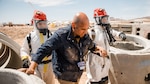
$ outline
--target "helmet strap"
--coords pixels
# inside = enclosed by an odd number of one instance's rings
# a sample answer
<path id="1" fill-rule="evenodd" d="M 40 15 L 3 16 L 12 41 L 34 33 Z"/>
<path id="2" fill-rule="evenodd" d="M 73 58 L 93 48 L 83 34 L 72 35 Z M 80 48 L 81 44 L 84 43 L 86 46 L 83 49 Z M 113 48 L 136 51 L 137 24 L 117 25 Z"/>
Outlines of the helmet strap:
<path id="1" fill-rule="evenodd" d="M 101 17 L 95 17 L 94 18 L 97 25 L 102 25 L 101 21 Z M 98 20 L 96 19 L 98 18 Z"/>

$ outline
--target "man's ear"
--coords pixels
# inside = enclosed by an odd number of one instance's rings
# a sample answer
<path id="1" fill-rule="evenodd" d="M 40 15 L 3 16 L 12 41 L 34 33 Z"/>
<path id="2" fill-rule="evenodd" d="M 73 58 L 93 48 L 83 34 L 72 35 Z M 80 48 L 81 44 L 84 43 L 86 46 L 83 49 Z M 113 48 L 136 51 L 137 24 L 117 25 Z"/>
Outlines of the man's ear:
<path id="1" fill-rule="evenodd" d="M 76 26 L 74 22 L 70 23 L 72 24 L 72 28 L 76 28 L 74 27 Z"/>
<path id="2" fill-rule="evenodd" d="M 74 31 L 75 27 L 75 23 L 72 22 L 71 25 L 72 23 L 72 28 Z"/>

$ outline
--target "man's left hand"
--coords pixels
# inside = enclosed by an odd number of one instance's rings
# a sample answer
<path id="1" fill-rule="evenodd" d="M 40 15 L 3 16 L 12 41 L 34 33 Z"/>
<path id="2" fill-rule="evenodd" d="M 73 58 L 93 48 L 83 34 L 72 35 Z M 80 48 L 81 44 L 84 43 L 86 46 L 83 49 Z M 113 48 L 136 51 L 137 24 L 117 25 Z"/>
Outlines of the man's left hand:
<path id="1" fill-rule="evenodd" d="M 99 52 L 102 57 L 107 57 L 108 55 L 107 56 L 107 51 L 100 47 L 101 46 L 96 46 L 97 49 L 95 50 Z"/>

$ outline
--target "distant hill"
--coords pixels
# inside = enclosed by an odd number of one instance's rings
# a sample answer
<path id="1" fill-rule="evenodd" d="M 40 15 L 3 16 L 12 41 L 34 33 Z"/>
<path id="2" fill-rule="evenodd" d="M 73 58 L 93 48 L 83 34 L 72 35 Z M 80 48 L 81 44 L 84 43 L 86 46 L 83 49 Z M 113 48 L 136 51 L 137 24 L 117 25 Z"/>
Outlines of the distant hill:
<path id="1" fill-rule="evenodd" d="M 145 16 L 147 17 L 135 18 L 136 19 L 150 19 L 150 16 Z"/>
<path id="2" fill-rule="evenodd" d="M 146 22 L 150 22 L 150 16 L 146 16 L 146 17 L 137 18 L 133 19 L 130 19 L 130 21 L 141 21 Z"/>
<path id="3" fill-rule="evenodd" d="M 117 18 L 111 17 L 110 16 L 110 21 L 126 21 L 123 19 Z"/>
<path id="4" fill-rule="evenodd" d="M 110 21 L 119 21 L 128 22 L 139 21 L 146 22 L 150 22 L 150 16 L 144 16 L 146 17 L 135 18 L 127 20 L 118 18 L 112 17 L 110 17 Z"/>

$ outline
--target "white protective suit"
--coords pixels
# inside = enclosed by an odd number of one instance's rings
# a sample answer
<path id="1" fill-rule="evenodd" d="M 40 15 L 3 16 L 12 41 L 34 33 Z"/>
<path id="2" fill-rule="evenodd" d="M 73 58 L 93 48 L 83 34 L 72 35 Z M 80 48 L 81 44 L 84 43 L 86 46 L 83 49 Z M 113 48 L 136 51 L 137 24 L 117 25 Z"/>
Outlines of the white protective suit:
<path id="1" fill-rule="evenodd" d="M 104 58 L 92 53 L 90 53 L 89 52 L 87 61 L 86 66 L 87 75 L 88 79 L 87 82 L 97 82 L 101 81 L 101 79 L 107 76 L 108 76 L 108 74 L 110 66 L 111 63 L 109 59 L 105 57 L 106 58 Z M 107 33 L 106 30 L 103 29 L 102 26 L 96 25 L 95 27 L 88 30 L 88 32 L 90 36 L 94 41 L 97 45 L 103 48 L 109 52 L 109 44 L 108 39 L 109 39 L 107 34 L 105 33 Z M 120 32 L 118 32 L 112 29 L 111 32 L 114 37 L 116 36 L 119 37 Z M 92 38 L 93 33 L 92 30 L 93 28 L 95 32 L 94 35 L 95 33 L 95 39 Z M 104 68 L 101 67 L 104 65 Z"/>
<path id="2" fill-rule="evenodd" d="M 46 35 L 41 34 L 43 33 L 39 33 L 39 31 L 35 28 L 34 29 L 31 33 L 30 31 L 31 37 L 31 44 L 32 50 L 30 54 L 30 52 L 28 43 L 27 38 L 29 35 L 29 34 L 25 37 L 24 42 L 20 51 L 22 57 L 23 56 L 31 56 L 32 59 L 32 55 L 36 53 L 37 50 L 41 45 L 43 43 L 48 39 L 48 33 L 46 33 Z M 39 64 L 35 71 L 35 75 L 36 75 L 45 81 L 46 84 L 55 84 L 55 78 L 52 67 L 52 62 L 50 62 L 46 64 Z M 43 61 L 50 60 L 51 60 L 52 56 L 50 56 L 48 57 L 43 59 Z M 50 34 L 49 34 L 50 36 L 52 35 Z"/>

